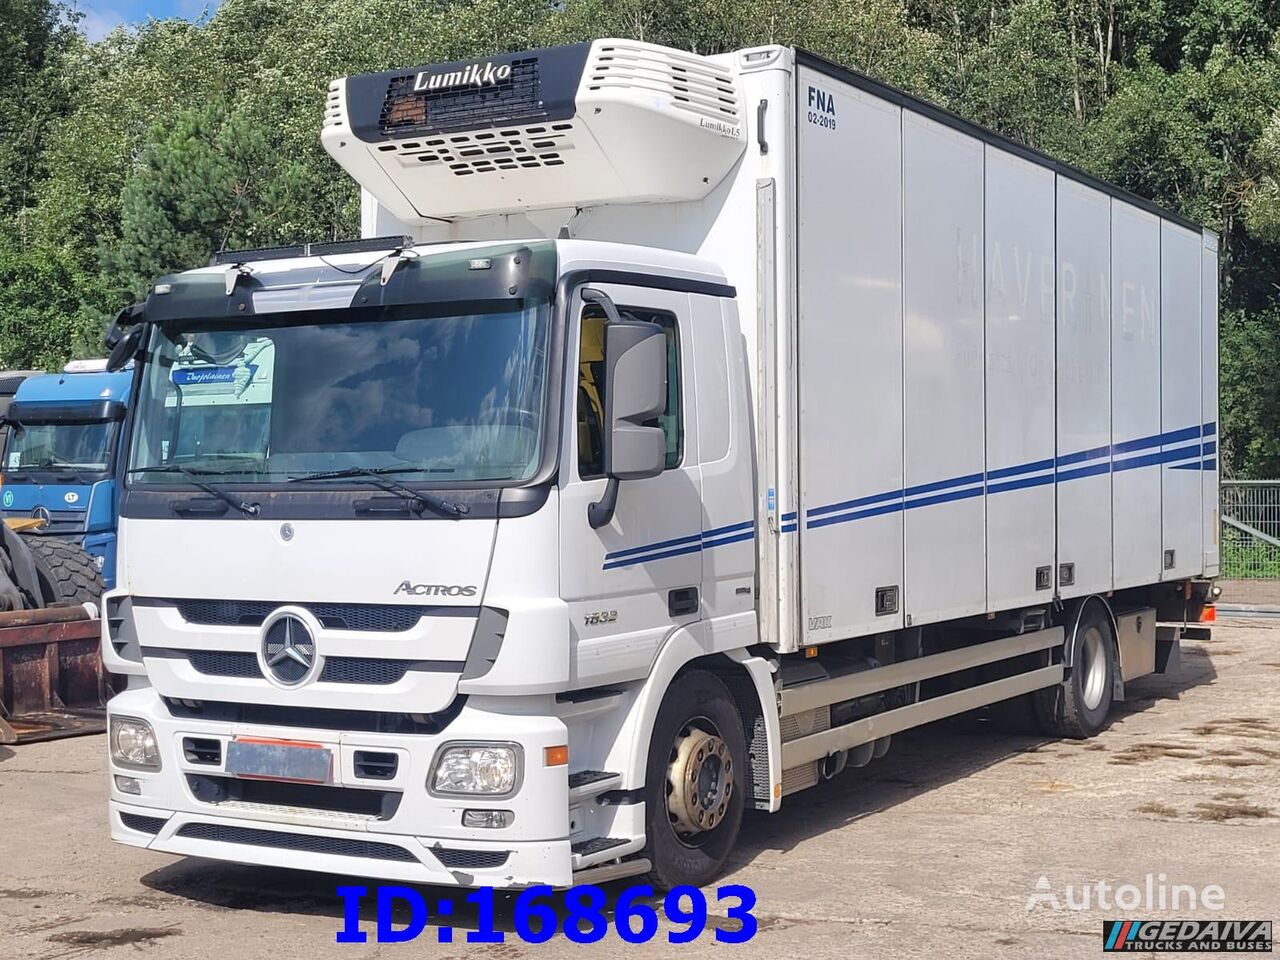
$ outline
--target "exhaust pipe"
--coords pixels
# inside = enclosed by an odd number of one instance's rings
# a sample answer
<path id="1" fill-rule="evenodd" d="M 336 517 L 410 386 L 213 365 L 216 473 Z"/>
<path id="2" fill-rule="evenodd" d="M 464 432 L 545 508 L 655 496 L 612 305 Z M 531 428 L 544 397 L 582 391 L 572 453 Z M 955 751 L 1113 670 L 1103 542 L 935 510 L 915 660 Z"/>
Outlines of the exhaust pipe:
<path id="1" fill-rule="evenodd" d="M 841 750 L 824 758 L 820 763 L 820 773 L 823 779 L 830 781 L 845 769 L 848 761 L 848 751 Z"/>

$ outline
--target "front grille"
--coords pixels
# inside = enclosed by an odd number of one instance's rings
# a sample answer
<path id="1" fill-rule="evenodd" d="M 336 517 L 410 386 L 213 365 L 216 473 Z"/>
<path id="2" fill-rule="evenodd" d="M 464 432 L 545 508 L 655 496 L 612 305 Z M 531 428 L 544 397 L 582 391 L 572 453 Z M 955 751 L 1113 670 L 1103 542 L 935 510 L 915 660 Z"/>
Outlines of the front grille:
<path id="1" fill-rule="evenodd" d="M 512 62 L 510 76 L 502 81 L 482 87 L 470 85 L 431 90 L 413 91 L 417 73 L 406 74 L 392 78 L 388 85 L 379 117 L 379 128 L 384 135 L 399 135 L 462 128 L 478 128 L 537 119 L 546 115 L 541 96 L 541 82 L 538 59 L 531 57 Z"/>
<path id="2" fill-rule="evenodd" d="M 163 818 L 153 817 L 121 812 L 120 818 L 124 826 L 135 831 L 153 835 L 157 834 L 167 821 Z"/>
<path id="3" fill-rule="evenodd" d="M 323 603 L 297 604 L 310 611 L 326 629 L 380 632 L 401 632 L 412 629 L 431 608 L 396 605 Z M 179 599 L 172 601 L 185 621 L 201 625 L 236 626 L 260 626 L 272 612 L 283 606 L 285 602 L 233 600 Z"/>
<path id="4" fill-rule="evenodd" d="M 319 677 L 319 682 L 379 685 L 387 685 L 399 682 L 418 661 L 395 659 L 332 657 L 327 659 Z M 186 657 L 196 671 L 207 676 L 242 678 L 262 678 L 257 655 L 251 652 L 219 651 L 187 651 Z"/>
<path id="5" fill-rule="evenodd" d="M 465 869 L 492 868 L 504 865 L 510 856 L 510 851 L 495 851 L 437 847 L 432 849 L 433 854 L 444 867 L 452 869 Z"/>
<path id="6" fill-rule="evenodd" d="M 170 715 L 178 718 L 218 723 L 281 726 L 348 732 L 352 731 L 423 735 L 435 735 L 444 730 L 456 717 L 466 703 L 466 696 L 455 697 L 447 709 L 431 715 L 262 704 L 164 698 L 163 702 Z"/>
<path id="7" fill-rule="evenodd" d="M 203 823 L 184 824 L 176 836 L 194 839 L 314 853 L 413 863 L 420 862 L 410 851 L 396 845 L 365 840 L 287 833 L 221 824 Z"/>
<path id="8" fill-rule="evenodd" d="M 404 660 L 333 657 L 326 660 L 325 664 L 320 676 L 320 682 L 371 684 L 376 685 L 387 685 L 400 681 L 416 661 Z"/>
<path id="9" fill-rule="evenodd" d="M 38 531 L 27 535 L 42 536 L 80 534 L 84 532 L 86 517 L 85 511 L 50 511 L 50 521 Z M 31 517 L 31 510 L 10 510 L 2 512 L 5 518 L 26 519 Z"/>
<path id="10" fill-rule="evenodd" d="M 305 810 L 328 814 L 339 814 L 384 820 L 390 819 L 399 807 L 403 795 L 397 792 L 320 784 L 297 783 L 264 779 L 230 777 L 188 773 L 186 777 L 193 796 L 199 801 L 212 804 L 235 803 L 278 809 Z"/>
<path id="11" fill-rule="evenodd" d="M 210 676 L 250 678 L 262 678 L 256 655 L 252 653 L 242 652 L 210 651 L 192 651 L 187 654 L 189 662 L 197 672 Z"/>

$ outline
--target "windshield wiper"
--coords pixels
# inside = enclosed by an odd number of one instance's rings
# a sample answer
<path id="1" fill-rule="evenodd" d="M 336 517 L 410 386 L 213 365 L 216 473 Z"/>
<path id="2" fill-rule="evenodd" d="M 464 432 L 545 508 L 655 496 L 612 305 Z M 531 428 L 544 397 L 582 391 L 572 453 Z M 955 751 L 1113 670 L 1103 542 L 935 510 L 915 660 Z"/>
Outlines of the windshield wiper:
<path id="1" fill-rule="evenodd" d="M 51 472 L 59 475 L 59 480 L 68 473 L 76 481 L 83 484 L 87 482 L 83 472 L 83 468 L 51 452 L 46 458 L 35 465 L 35 469 Z"/>
<path id="2" fill-rule="evenodd" d="M 193 485 L 216 497 L 247 516 L 256 517 L 260 514 L 260 506 L 255 503 L 249 503 L 239 499 L 227 491 L 204 479 L 205 476 L 214 476 L 229 475 L 231 471 L 197 471 L 180 465 L 156 466 L 135 468 L 128 471 L 129 474 L 175 472 L 181 474 Z"/>
<path id="3" fill-rule="evenodd" d="M 407 466 L 378 468 L 352 467 L 339 470 L 290 477 L 289 482 L 302 482 L 344 479 L 362 480 L 383 490 L 401 497 L 406 500 L 450 516 L 461 516 L 470 513 L 470 507 L 466 504 L 454 502 L 434 494 L 416 490 L 388 478 L 386 474 L 402 472 L 446 472 L 432 468 Z"/>

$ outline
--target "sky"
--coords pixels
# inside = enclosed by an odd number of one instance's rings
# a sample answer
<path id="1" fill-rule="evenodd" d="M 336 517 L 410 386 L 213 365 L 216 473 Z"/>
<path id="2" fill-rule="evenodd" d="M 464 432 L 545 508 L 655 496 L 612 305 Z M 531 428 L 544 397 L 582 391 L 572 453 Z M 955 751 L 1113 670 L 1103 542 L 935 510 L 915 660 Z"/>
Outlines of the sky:
<path id="1" fill-rule="evenodd" d="M 212 12 L 221 0 L 77 0 L 73 6 L 84 15 L 79 28 L 90 40 L 97 41 L 122 24 L 137 24 L 145 22 L 149 17 L 156 18 L 180 17 L 191 20 L 198 19 L 206 10 Z"/>

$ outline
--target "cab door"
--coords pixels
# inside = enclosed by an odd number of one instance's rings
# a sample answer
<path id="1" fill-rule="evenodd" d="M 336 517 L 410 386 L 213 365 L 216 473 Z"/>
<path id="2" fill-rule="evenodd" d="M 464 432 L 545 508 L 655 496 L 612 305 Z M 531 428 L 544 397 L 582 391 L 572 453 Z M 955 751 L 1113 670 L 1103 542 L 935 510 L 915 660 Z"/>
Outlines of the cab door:
<path id="1" fill-rule="evenodd" d="M 605 316 L 599 307 L 574 296 L 568 340 L 570 354 L 569 415 L 561 477 L 561 591 L 570 611 L 571 675 L 576 687 L 643 677 L 665 639 L 678 627 L 701 620 L 701 486 L 695 417 L 696 404 L 689 295 L 650 288 L 592 283 L 612 298 L 621 316 L 661 325 L 667 342 L 668 376 L 666 409 L 659 419 L 667 440 L 666 469 L 654 478 L 621 481 L 614 518 L 597 530 L 588 523 L 588 506 L 604 496 L 607 481 L 603 474 L 605 368 L 603 352 Z"/>

